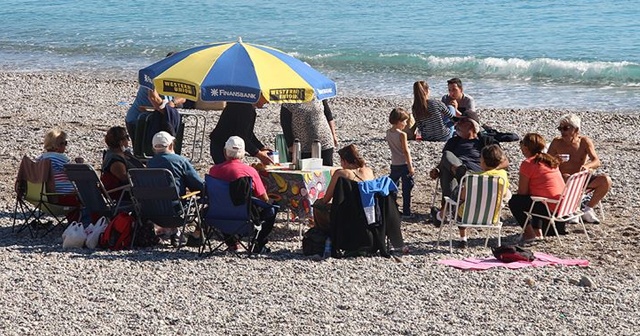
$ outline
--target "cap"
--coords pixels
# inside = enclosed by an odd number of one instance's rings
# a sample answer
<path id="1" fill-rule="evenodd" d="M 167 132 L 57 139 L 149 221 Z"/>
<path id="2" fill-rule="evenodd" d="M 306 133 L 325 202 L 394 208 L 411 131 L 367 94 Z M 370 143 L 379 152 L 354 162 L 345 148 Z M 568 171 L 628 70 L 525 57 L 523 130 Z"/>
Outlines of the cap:
<path id="1" fill-rule="evenodd" d="M 474 121 L 479 124 L 480 124 L 480 122 L 479 117 L 477 113 L 473 111 L 466 111 L 468 112 L 463 112 L 461 116 L 453 117 L 452 120 L 456 122 L 457 122 L 462 119 L 470 119 Z"/>
<path id="2" fill-rule="evenodd" d="M 166 148 L 176 139 L 172 135 L 165 131 L 162 131 L 157 133 L 153 136 L 152 143 L 153 147 L 158 149 L 162 148 Z"/>
<path id="3" fill-rule="evenodd" d="M 225 146 L 225 150 L 232 151 L 240 151 L 238 150 L 244 151 L 245 149 L 245 143 L 243 139 L 241 137 L 237 136 L 232 136 L 226 141 Z"/>

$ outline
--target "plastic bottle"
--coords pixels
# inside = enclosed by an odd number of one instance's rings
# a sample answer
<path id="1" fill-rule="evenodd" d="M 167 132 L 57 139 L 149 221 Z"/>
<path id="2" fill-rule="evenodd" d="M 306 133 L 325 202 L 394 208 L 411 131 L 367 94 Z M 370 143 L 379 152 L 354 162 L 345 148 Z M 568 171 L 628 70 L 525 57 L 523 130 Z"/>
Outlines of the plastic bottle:
<path id="1" fill-rule="evenodd" d="M 275 150 L 271 152 L 271 158 L 274 163 L 274 164 L 278 165 L 279 163 L 279 152 L 276 150 Z"/>
<path id="2" fill-rule="evenodd" d="M 320 141 L 316 139 L 313 142 L 311 150 L 311 157 L 314 158 L 320 158 L 321 156 L 321 146 Z"/>
<path id="3" fill-rule="evenodd" d="M 301 148 L 300 140 L 296 138 L 294 141 L 292 153 L 292 163 L 295 165 L 296 169 L 300 169 Z"/>
<path id="4" fill-rule="evenodd" d="M 331 241 L 330 237 L 327 237 L 325 241 L 325 245 L 324 249 L 323 258 L 327 258 L 331 257 L 332 244 Z"/>

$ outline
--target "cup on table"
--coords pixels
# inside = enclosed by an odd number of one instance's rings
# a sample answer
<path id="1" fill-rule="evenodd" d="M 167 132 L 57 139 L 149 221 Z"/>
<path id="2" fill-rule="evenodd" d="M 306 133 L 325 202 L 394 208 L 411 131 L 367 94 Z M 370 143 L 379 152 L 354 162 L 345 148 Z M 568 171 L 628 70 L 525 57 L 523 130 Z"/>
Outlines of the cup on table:
<path id="1" fill-rule="evenodd" d="M 570 157 L 570 155 L 568 154 L 560 154 L 558 155 L 561 161 L 561 162 L 565 162 L 569 161 Z"/>

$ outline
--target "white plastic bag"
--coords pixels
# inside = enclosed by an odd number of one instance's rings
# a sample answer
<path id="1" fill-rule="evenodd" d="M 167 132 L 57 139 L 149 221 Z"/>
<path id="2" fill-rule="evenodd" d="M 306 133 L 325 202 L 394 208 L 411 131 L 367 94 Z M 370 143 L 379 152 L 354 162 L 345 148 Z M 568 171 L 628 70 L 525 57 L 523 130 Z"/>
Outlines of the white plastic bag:
<path id="1" fill-rule="evenodd" d="M 81 248 L 83 247 L 87 237 L 84 228 L 83 223 L 74 221 L 74 222 L 70 224 L 63 234 L 63 248 Z"/>
<path id="2" fill-rule="evenodd" d="M 92 232 L 88 232 L 86 240 L 86 246 L 91 249 L 95 249 L 98 244 L 100 235 L 104 232 L 108 224 L 107 218 L 103 216 L 93 225 Z"/>

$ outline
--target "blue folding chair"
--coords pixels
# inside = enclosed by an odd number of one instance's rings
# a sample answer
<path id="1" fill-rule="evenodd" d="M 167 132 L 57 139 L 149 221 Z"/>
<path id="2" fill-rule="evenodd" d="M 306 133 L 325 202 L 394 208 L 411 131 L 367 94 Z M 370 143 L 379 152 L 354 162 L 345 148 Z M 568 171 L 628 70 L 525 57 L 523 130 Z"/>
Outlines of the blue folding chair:
<path id="1" fill-rule="evenodd" d="M 131 188 L 131 194 L 135 209 L 137 224 L 134 230 L 134 239 L 136 234 L 137 229 L 143 227 L 144 223 L 150 221 L 159 226 L 165 228 L 182 228 L 182 233 L 188 223 L 195 223 L 197 228 L 201 222 L 197 204 L 199 191 L 190 192 L 184 195 L 179 195 L 173 174 L 168 169 L 154 168 L 137 168 L 128 170 L 129 177 Z"/>
<path id="2" fill-rule="evenodd" d="M 205 248 L 209 248 L 209 256 L 224 244 L 224 240 L 230 237 L 234 238 L 251 254 L 256 240 L 262 228 L 259 214 L 260 208 L 271 208 L 275 211 L 278 207 L 252 197 L 252 179 L 247 176 L 233 182 L 227 182 L 205 174 L 206 195 L 208 199 L 208 206 L 202 220 L 205 240 L 200 250 L 200 254 L 204 253 Z M 214 248 L 211 241 L 216 238 L 222 241 Z M 237 190 L 232 191 L 233 187 Z M 246 239 L 246 243 L 242 239 Z"/>

